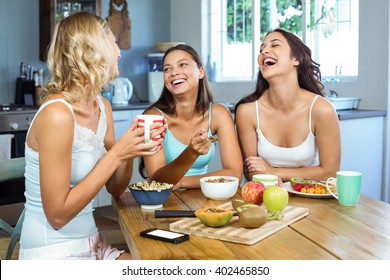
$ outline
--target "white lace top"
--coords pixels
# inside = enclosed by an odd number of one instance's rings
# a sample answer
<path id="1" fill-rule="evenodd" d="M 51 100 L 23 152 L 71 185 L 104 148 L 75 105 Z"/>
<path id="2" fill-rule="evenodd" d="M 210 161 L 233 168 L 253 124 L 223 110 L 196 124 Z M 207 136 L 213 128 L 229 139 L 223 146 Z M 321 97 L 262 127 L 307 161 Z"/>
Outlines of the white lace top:
<path id="1" fill-rule="evenodd" d="M 20 243 L 21 247 L 25 249 L 46 246 L 51 244 L 89 237 L 97 232 L 97 230 L 92 213 L 92 201 L 74 218 L 67 224 L 59 230 L 53 229 L 47 220 L 43 210 L 40 190 L 39 161 L 39 153 L 31 149 L 26 143 L 25 147 L 26 169 L 25 173 L 26 183 L 26 189 L 25 193 L 26 201 L 26 213 L 23 225 Z M 100 116 L 96 134 L 91 129 L 80 126 L 75 120 L 74 133 L 74 139 L 72 148 L 71 179 L 71 183 L 69 187 L 71 188 L 85 178 L 91 171 L 106 151 L 104 145 L 104 139 L 107 129 L 107 125 L 104 104 L 99 95 L 97 98 L 99 104 Z M 55 102 L 60 102 L 66 105 L 74 115 L 72 106 L 67 102 L 61 99 L 56 99 L 48 102 L 41 106 L 33 120 L 30 127 L 34 126 L 34 121 L 36 117 L 43 108 Z"/>

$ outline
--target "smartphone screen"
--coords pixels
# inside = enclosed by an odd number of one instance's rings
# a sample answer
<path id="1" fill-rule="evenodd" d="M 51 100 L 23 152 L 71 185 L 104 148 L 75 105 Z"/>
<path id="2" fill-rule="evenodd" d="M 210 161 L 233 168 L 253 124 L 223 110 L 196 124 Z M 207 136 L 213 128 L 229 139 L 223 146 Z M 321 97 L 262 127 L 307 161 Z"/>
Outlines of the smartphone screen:
<path id="1" fill-rule="evenodd" d="M 172 243 L 176 244 L 180 243 L 189 239 L 189 235 L 181 233 L 173 232 L 172 231 L 155 228 L 153 228 L 140 232 L 140 236 L 153 239 Z"/>

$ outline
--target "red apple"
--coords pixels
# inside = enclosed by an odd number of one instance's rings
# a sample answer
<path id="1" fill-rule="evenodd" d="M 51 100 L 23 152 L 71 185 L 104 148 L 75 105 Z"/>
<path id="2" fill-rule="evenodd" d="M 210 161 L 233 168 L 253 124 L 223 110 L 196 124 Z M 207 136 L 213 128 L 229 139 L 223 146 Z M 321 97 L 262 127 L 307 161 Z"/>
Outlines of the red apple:
<path id="1" fill-rule="evenodd" d="M 263 183 L 259 182 L 250 181 L 246 183 L 245 183 L 243 187 L 242 188 L 241 194 L 244 201 L 246 202 L 255 204 L 260 205 L 263 203 L 263 194 L 265 190 Z"/>

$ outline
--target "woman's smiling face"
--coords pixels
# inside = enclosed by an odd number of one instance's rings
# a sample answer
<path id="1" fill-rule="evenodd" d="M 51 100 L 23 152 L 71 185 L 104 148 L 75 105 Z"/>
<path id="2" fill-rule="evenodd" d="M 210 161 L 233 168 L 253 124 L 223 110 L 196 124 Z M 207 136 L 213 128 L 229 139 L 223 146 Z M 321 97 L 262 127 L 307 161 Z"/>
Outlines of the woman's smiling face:
<path id="1" fill-rule="evenodd" d="M 285 37 L 281 33 L 277 32 L 272 32 L 266 36 L 263 43 L 260 48 L 260 52 L 258 56 L 258 64 L 264 78 L 268 78 L 278 73 L 283 73 L 287 71 L 290 71 L 299 65 L 299 61 L 291 56 L 291 49 Z"/>
<path id="2" fill-rule="evenodd" d="M 165 85 L 169 91 L 173 94 L 178 94 L 183 93 L 194 90 L 198 93 L 199 80 L 204 77 L 204 71 L 203 66 L 199 68 L 196 62 L 190 54 L 184 51 L 180 50 L 175 50 L 166 55 L 164 62 L 163 68 L 164 76 L 164 81 Z"/>

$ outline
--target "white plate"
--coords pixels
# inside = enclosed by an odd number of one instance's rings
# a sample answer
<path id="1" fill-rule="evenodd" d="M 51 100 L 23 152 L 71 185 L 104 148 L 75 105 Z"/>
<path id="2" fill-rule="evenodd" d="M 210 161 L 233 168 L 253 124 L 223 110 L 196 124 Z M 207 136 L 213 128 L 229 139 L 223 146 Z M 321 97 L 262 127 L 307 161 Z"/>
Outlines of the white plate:
<path id="1" fill-rule="evenodd" d="M 330 194 L 329 193 L 325 194 L 314 194 L 299 192 L 294 190 L 291 186 L 290 182 L 285 182 L 284 184 L 283 182 L 283 187 L 290 193 L 300 196 L 312 198 L 331 198 L 334 197 Z"/>

